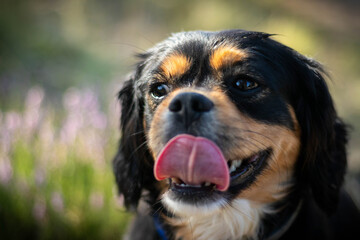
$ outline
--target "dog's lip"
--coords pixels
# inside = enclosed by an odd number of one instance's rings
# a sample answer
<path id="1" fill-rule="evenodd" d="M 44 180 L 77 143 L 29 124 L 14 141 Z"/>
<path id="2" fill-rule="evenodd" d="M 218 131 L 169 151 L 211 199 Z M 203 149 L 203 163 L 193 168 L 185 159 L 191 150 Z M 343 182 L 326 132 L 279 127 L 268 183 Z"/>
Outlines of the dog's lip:
<path id="1" fill-rule="evenodd" d="M 241 161 L 241 165 L 235 168 L 235 170 L 230 171 L 230 187 L 235 187 L 233 186 L 239 185 L 246 181 L 249 176 L 255 171 L 259 169 L 264 163 L 264 162 L 268 157 L 269 156 L 271 151 L 270 149 L 265 149 L 267 150 L 262 150 L 250 156 L 251 157 L 243 158 Z M 228 164 L 230 168 L 231 169 L 231 164 L 234 164 L 235 161 L 228 161 Z"/>

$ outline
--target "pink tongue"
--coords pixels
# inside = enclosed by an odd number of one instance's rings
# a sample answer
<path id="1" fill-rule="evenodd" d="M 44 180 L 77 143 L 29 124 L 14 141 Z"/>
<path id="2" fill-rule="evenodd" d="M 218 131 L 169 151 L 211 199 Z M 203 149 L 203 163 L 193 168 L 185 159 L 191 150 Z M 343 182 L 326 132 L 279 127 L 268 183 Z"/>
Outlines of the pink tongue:
<path id="1" fill-rule="evenodd" d="M 230 180 L 229 171 L 226 161 L 221 151 L 215 143 L 205 138 L 182 134 L 171 139 L 164 148 L 156 161 L 154 168 L 154 175 L 157 180 L 162 180 L 168 178 L 179 178 L 185 183 L 191 185 L 199 185 L 203 183 L 208 182 L 215 184 L 217 189 L 221 191 L 225 191 L 228 189 Z"/>

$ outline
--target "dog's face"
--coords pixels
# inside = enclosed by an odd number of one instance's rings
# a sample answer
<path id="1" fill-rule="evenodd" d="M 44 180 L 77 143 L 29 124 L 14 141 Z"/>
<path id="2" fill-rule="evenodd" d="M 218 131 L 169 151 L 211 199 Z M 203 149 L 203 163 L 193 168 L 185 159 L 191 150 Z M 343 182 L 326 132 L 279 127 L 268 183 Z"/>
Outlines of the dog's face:
<path id="1" fill-rule="evenodd" d="M 300 133 L 294 111 L 286 95 L 287 84 L 295 84 L 281 76 L 280 70 L 270 63 L 268 58 L 251 46 L 242 46 L 238 40 L 229 38 L 220 41 L 218 36 L 210 36 L 202 41 L 191 39 L 175 44 L 167 49 L 153 60 L 146 72 L 141 93 L 145 96 L 145 114 L 144 123 L 149 149 L 154 159 L 155 177 L 159 180 L 165 180 L 163 199 L 166 205 L 181 213 L 198 211 L 203 209 L 209 212 L 209 208 L 220 208 L 237 198 L 250 199 L 263 203 L 272 202 L 285 192 L 291 182 L 292 172 L 298 153 L 300 142 Z"/>
<path id="2" fill-rule="evenodd" d="M 263 205 L 269 205 L 289 195 L 290 190 L 308 188 L 319 191 L 318 202 L 325 201 L 329 193 L 328 189 L 323 189 L 323 181 L 331 178 L 336 194 L 341 183 L 345 165 L 345 159 L 338 162 L 339 174 L 331 172 L 331 147 L 335 151 L 335 138 L 336 116 L 330 96 L 317 64 L 269 38 L 267 34 L 234 30 L 221 32 L 193 32 L 176 34 L 143 54 L 136 71 L 120 93 L 122 104 L 122 144 L 115 162 L 115 170 L 120 191 L 124 193 L 127 204 L 136 203 L 140 196 L 142 188 L 149 189 L 154 199 L 161 198 L 165 206 L 177 215 L 190 215 L 196 212 L 210 212 L 225 208 L 240 199 Z M 325 155 L 322 160 L 318 160 L 319 155 Z"/>

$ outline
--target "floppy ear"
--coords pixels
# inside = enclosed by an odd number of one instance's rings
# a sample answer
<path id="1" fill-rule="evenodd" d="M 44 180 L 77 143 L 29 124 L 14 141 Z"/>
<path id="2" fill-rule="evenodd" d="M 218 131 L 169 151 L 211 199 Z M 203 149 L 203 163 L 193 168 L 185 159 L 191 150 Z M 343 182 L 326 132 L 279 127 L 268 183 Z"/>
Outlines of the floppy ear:
<path id="1" fill-rule="evenodd" d="M 119 99 L 121 103 L 121 123 L 120 121 L 121 137 L 118 151 L 113 161 L 113 168 L 119 192 L 124 195 L 125 206 L 129 209 L 136 209 L 139 200 L 142 194 L 142 189 L 148 189 L 154 191 L 152 188 L 154 188 L 153 184 L 155 180 L 153 176 L 151 162 L 151 157 L 147 146 L 143 123 L 144 115 L 144 101 L 141 94 L 136 94 L 135 87 L 136 78 L 138 74 L 134 74 L 125 83 L 119 94 Z"/>
<path id="2" fill-rule="evenodd" d="M 301 68 L 296 73 L 299 77 L 298 88 L 298 98 L 295 105 L 295 109 L 302 133 L 302 147 L 300 155 L 299 167 L 300 171 L 298 176 L 300 181 L 310 187 L 312 194 L 319 207 L 329 215 L 336 210 L 340 189 L 343 182 L 346 166 L 346 153 L 347 133 L 345 125 L 337 116 L 331 96 L 323 76 L 324 72 L 320 64 L 303 56 L 299 56 Z"/>

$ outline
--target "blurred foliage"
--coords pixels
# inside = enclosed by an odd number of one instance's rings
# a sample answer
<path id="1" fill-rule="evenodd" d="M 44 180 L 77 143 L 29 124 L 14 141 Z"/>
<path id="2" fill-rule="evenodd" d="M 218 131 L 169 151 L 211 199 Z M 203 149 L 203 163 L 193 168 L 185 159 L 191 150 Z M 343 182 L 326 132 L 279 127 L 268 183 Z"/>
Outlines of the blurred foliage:
<path id="1" fill-rule="evenodd" d="M 73 88 L 66 91 L 63 96 L 63 103 L 59 110 L 63 112 L 62 116 L 52 110 L 44 103 L 45 93 L 41 87 L 33 87 L 28 92 L 25 99 L 24 109 L 21 113 L 13 111 L 0 113 L 0 121 L 0 239 L 119 239 L 123 234 L 130 215 L 124 212 L 121 196 L 117 196 L 111 166 L 112 155 L 118 136 L 113 130 L 117 126 L 117 121 L 110 121 L 107 116 L 114 116 L 115 112 L 107 114 L 101 111 L 97 94 L 90 90 L 78 90 Z"/>
<path id="2" fill-rule="evenodd" d="M 40 239 L 119 239 L 130 217 L 123 209 L 116 194 L 114 181 L 111 170 L 111 159 L 116 149 L 119 110 L 115 97 L 125 74 L 130 71 L 135 62 L 134 53 L 142 52 L 173 32 L 188 30 L 217 30 L 233 28 L 262 31 L 277 34 L 274 38 L 308 56 L 314 57 L 325 65 L 332 77 L 330 85 L 339 113 L 353 127 L 349 153 L 350 157 L 350 169 L 353 173 L 360 172 L 359 154 L 360 132 L 360 67 L 360 2 L 355 0 L 241 0 L 218 1 L 214 0 L 172 0 L 124 0 L 34 0 L 30 1 L 14 0 L 1 0 L 0 5 L 0 230 L 0 236 L 7 236 L 11 239 L 33 238 Z"/>

